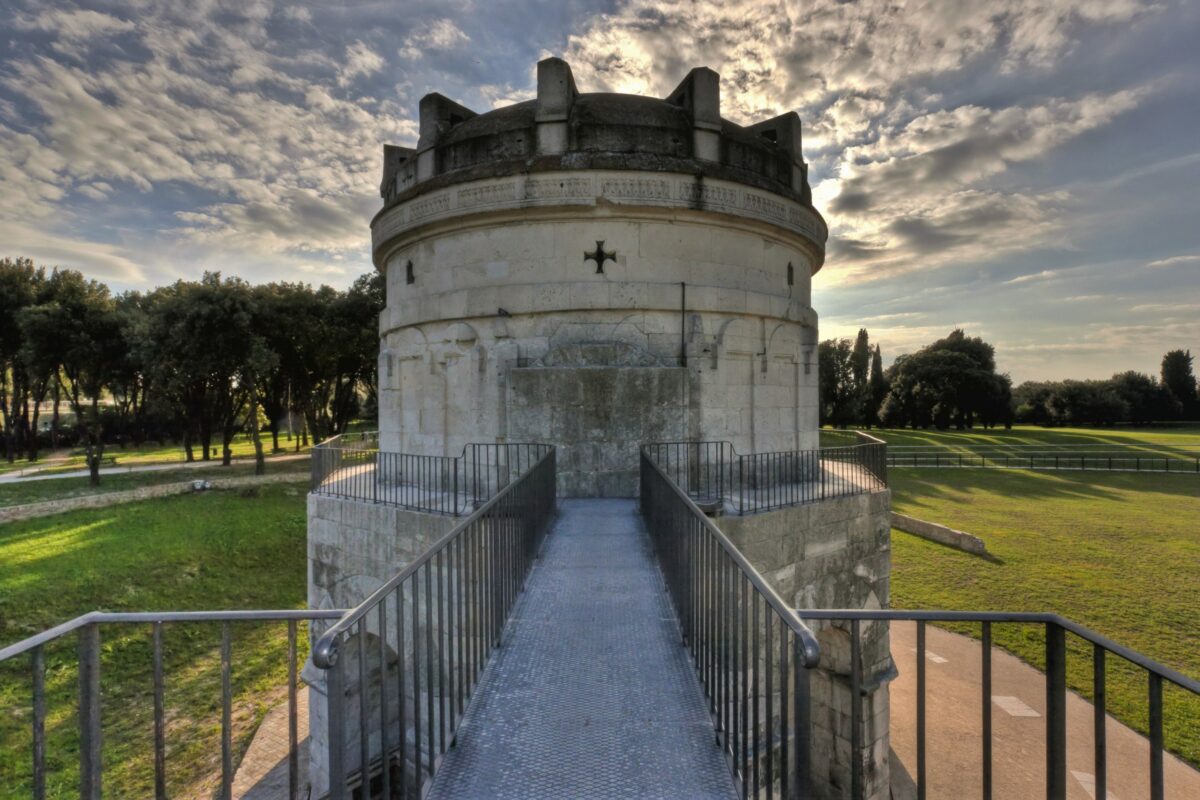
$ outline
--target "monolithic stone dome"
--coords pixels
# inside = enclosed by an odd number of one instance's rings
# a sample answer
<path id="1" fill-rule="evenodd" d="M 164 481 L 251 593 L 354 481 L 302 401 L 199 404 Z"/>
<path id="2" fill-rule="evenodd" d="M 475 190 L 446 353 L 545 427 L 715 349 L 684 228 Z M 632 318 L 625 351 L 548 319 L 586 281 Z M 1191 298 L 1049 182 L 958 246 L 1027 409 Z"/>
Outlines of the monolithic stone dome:
<path id="1" fill-rule="evenodd" d="M 800 153 L 801 125 L 794 111 L 745 128 L 719 116 L 719 77 L 707 68 L 694 69 L 667 99 L 612 93 L 577 93 L 568 65 L 558 59 L 547 59 L 538 65 L 538 98 L 479 114 L 435 93 L 421 99 L 420 140 L 416 149 L 388 146 L 381 192 L 386 208 L 437 188 L 490 177 L 567 170 L 628 170 L 678 173 L 732 181 L 771 191 L 812 208 L 806 168 Z"/>

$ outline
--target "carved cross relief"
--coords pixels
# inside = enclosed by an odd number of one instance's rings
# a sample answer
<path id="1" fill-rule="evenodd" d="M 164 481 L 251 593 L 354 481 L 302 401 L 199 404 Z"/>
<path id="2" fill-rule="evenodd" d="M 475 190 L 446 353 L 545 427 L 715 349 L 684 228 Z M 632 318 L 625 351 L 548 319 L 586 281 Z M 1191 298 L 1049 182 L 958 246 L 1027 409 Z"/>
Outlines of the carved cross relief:
<path id="1" fill-rule="evenodd" d="M 616 252 L 606 252 L 604 249 L 604 240 L 597 240 L 595 251 L 589 252 L 585 251 L 583 261 L 592 260 L 596 261 L 596 274 L 604 274 L 603 263 L 607 260 L 611 260 L 615 263 Z"/>

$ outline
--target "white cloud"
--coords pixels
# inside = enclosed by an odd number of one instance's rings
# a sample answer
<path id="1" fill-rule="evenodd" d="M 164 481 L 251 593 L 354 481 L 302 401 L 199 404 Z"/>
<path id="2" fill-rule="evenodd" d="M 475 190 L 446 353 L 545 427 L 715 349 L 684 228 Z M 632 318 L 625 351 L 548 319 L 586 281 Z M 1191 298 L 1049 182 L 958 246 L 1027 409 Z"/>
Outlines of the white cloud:
<path id="1" fill-rule="evenodd" d="M 1200 254 L 1189 254 L 1169 257 L 1148 262 L 1145 267 L 1152 268 L 1156 268 L 1171 267 L 1184 264 L 1200 263 Z"/>
<path id="2" fill-rule="evenodd" d="M 399 51 L 401 57 L 411 60 L 416 60 L 433 52 L 450 50 L 470 42 L 470 37 L 457 26 L 452 20 L 444 18 L 434 21 L 426 27 L 411 34 L 405 39 Z"/>
<path id="3" fill-rule="evenodd" d="M 385 59 L 360 40 L 347 47 L 343 64 L 337 83 L 342 86 L 348 85 L 355 77 L 370 75 L 381 70 L 386 64 Z"/>

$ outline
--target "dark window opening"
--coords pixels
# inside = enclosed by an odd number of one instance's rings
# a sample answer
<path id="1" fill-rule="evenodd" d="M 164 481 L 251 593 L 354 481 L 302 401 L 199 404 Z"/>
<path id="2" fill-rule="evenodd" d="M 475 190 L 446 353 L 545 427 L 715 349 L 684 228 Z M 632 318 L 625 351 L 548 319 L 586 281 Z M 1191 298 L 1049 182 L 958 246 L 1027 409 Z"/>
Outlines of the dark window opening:
<path id="1" fill-rule="evenodd" d="M 794 286 L 794 269 L 793 265 L 789 262 L 787 266 L 787 286 Z"/>
<path id="2" fill-rule="evenodd" d="M 408 261 L 406 265 L 406 284 L 415 284 L 415 279 L 414 266 L 412 261 Z"/>

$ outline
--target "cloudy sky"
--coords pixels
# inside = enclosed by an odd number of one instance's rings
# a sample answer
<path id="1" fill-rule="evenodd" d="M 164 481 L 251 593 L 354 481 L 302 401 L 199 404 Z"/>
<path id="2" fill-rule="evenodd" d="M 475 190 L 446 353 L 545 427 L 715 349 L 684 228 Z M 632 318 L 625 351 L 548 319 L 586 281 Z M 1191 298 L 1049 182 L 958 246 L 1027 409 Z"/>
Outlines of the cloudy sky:
<path id="1" fill-rule="evenodd" d="M 370 267 L 367 223 L 376 208 L 381 143 L 414 144 L 418 98 L 435 89 L 479 110 L 532 97 L 535 61 L 553 53 L 569 60 L 581 90 L 667 94 L 691 66 L 708 65 L 721 73 L 724 115 L 743 124 L 795 108 L 802 116 L 816 204 L 831 223 L 829 258 L 813 289 L 824 338 L 868 327 L 889 360 L 960 326 L 997 344 L 1000 365 L 1017 379 L 1106 376 L 1124 368 L 1155 372 L 1165 349 L 1200 346 L 1200 4 L 1189 0 L 1064 0 L 721 2 L 670 0 L 430 0 L 304 4 L 263 0 L 118 0 L 72 3 L 7 0 L 0 6 L 0 256 L 28 255 L 45 264 L 76 267 L 118 289 L 147 287 L 215 269 L 256 281 L 285 279 L 344 285 Z"/>

